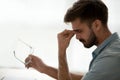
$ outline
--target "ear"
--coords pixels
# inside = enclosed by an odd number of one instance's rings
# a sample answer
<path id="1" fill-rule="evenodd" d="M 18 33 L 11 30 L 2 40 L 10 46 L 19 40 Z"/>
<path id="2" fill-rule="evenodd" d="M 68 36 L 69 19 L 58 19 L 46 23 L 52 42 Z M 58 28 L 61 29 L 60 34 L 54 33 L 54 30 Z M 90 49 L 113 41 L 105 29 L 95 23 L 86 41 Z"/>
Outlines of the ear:
<path id="1" fill-rule="evenodd" d="M 95 20 L 92 24 L 92 29 L 96 31 L 99 31 L 101 27 L 101 21 L 97 19 L 98 20 Z"/>

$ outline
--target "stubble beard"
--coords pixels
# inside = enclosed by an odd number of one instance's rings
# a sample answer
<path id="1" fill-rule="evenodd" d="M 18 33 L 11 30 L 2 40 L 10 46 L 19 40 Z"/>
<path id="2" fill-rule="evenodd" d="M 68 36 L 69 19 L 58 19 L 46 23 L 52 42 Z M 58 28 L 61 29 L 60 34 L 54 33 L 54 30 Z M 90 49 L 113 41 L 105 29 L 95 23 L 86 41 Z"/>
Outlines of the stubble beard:
<path id="1" fill-rule="evenodd" d="M 87 41 L 83 40 L 79 40 L 83 43 L 84 47 L 88 48 L 92 47 L 92 46 L 97 44 L 97 38 L 94 32 L 93 31 L 92 29 L 89 37 Z"/>

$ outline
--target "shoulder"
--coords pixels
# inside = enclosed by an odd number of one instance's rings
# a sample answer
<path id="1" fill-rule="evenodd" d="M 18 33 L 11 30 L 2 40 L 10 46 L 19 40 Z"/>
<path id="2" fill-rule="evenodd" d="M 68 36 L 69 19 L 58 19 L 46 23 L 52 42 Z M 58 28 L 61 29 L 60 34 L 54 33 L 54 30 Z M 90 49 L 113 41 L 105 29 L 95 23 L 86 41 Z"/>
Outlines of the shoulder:
<path id="1" fill-rule="evenodd" d="M 120 57 L 120 56 L 117 55 L 120 55 L 120 39 L 117 39 L 115 40 L 106 46 L 107 47 L 103 49 L 98 57 L 98 58 L 110 56 L 109 57 L 111 56 L 112 57 Z"/>
<path id="2" fill-rule="evenodd" d="M 120 39 L 116 39 L 116 40 L 112 42 L 103 50 L 102 51 L 97 57 L 94 61 L 90 70 L 85 76 L 83 79 L 84 80 L 120 80 L 120 75 L 119 77 L 120 71 Z"/>

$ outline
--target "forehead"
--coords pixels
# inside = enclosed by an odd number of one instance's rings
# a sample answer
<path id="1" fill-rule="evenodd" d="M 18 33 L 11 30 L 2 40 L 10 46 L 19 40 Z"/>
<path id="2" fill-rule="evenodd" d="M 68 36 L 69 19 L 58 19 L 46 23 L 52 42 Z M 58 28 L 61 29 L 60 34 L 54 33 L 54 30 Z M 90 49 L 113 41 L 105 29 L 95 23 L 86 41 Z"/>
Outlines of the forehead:
<path id="1" fill-rule="evenodd" d="M 86 27 L 85 26 L 89 27 L 88 26 L 85 22 L 83 22 L 78 18 L 76 19 L 75 20 L 71 22 L 73 30 L 77 29 L 81 29 Z"/>

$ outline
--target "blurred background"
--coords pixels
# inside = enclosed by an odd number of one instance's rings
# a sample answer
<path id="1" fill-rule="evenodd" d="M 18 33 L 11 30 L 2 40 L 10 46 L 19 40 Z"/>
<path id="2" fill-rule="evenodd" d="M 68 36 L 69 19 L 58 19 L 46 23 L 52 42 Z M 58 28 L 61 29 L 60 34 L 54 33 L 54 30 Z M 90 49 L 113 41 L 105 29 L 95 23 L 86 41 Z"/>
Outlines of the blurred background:
<path id="1" fill-rule="evenodd" d="M 68 25 L 63 22 L 63 19 L 67 9 L 72 6 L 72 4 L 77 0 L 0 0 L 0 80 L 51 80 L 55 80 L 44 74 L 42 74 L 32 69 L 25 69 L 24 64 L 17 60 L 14 55 L 13 52 L 14 50 L 16 53 L 16 57 L 20 59 L 20 60 L 24 62 L 24 59 L 28 56 L 31 51 L 32 50 L 28 47 L 31 46 L 33 50 L 33 54 L 39 57 L 48 65 L 52 66 L 56 68 L 58 67 L 58 51 L 57 38 L 57 34 L 65 29 L 71 29 L 71 25 Z M 89 65 L 90 62 L 92 58 L 91 52 L 96 48 L 95 46 L 89 49 L 84 48 L 82 44 L 73 37 L 70 44 L 69 48 L 67 49 L 68 59 L 68 64 L 71 72 L 77 72 L 75 73 L 83 72 L 83 73 L 87 72 Z M 120 1 L 118 0 L 103 0 L 108 7 L 109 11 L 109 18 L 108 23 L 109 27 L 112 32 L 112 33 L 117 32 L 120 36 L 120 30 L 119 25 L 120 27 L 120 20 L 119 22 L 120 16 L 119 17 L 120 12 L 119 5 Z"/>

